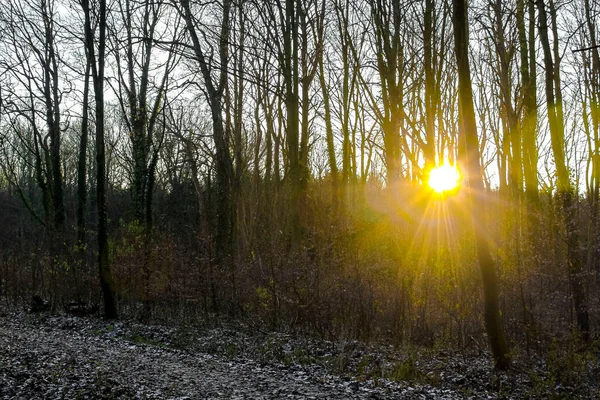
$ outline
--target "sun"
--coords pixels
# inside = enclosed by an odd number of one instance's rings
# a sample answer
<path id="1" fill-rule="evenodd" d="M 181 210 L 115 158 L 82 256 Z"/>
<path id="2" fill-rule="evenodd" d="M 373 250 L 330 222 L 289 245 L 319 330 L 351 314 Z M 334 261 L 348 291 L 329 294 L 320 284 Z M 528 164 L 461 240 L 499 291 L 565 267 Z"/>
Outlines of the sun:
<path id="1" fill-rule="evenodd" d="M 456 167 L 444 164 L 440 166 L 433 168 L 430 172 L 428 184 L 435 192 L 440 193 L 453 190 L 457 188 L 459 184 L 460 178 L 460 174 Z"/>

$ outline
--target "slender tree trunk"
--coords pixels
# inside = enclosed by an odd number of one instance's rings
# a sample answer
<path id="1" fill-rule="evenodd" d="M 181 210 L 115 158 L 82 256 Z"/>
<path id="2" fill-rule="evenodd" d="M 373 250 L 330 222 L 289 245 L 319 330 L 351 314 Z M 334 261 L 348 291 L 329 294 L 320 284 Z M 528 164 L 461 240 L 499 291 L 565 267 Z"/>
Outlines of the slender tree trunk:
<path id="1" fill-rule="evenodd" d="M 383 109 L 381 127 L 383 132 L 384 146 L 384 155 L 388 187 L 394 187 L 398 182 L 402 173 L 401 153 L 400 148 L 402 127 L 404 116 L 404 96 L 403 89 L 404 73 L 402 61 L 404 57 L 404 46 L 401 35 L 402 31 L 401 22 L 404 16 L 402 7 L 399 0 L 392 0 L 390 3 L 370 0 L 369 4 L 372 18 L 376 28 L 375 37 L 377 52 L 377 60 L 378 70 L 381 82 L 381 90 Z"/>
<path id="2" fill-rule="evenodd" d="M 300 196 L 300 187 L 301 171 L 299 153 L 299 137 L 300 133 L 299 116 L 299 76 L 298 72 L 299 60 L 298 52 L 299 46 L 298 12 L 295 0 L 286 0 L 285 10 L 284 39 L 284 49 L 282 70 L 285 88 L 285 104 L 287 119 L 286 137 L 287 141 L 287 171 L 291 202 L 290 209 L 290 221 L 291 241 L 292 245 L 298 242 L 300 234 L 300 219 L 298 207 Z"/>
<path id="3" fill-rule="evenodd" d="M 600 275 L 600 239 L 598 229 L 599 200 L 600 186 L 600 140 L 599 136 L 600 132 L 600 53 L 598 47 L 596 28 L 593 21 L 593 12 L 589 0 L 585 0 L 584 3 L 589 39 L 591 58 L 591 65 L 589 65 L 589 58 L 582 54 L 584 65 L 584 70 L 589 72 L 584 74 L 585 78 L 584 82 L 587 89 L 589 101 L 589 115 L 592 124 L 586 123 L 588 116 L 584 114 L 584 122 L 588 136 L 590 152 L 590 162 L 592 167 L 591 188 L 588 194 L 591 198 L 592 216 L 590 223 L 591 244 L 589 249 L 588 262 L 589 267 L 596 272 L 598 278 Z"/>
<path id="4" fill-rule="evenodd" d="M 74 271 L 77 289 L 79 291 L 83 289 L 81 286 L 81 278 L 87 269 L 87 263 L 86 259 L 87 247 L 86 231 L 87 207 L 88 192 L 87 191 L 87 153 L 89 130 L 89 89 L 91 66 L 90 61 L 86 59 L 86 65 L 84 81 L 81 129 L 81 134 L 79 146 L 77 173 L 77 250 L 79 254 L 81 263 L 79 268 Z M 76 296 L 80 296 L 79 292 Z"/>
<path id="5" fill-rule="evenodd" d="M 331 173 L 332 183 L 332 198 L 334 206 L 337 206 L 338 202 L 338 170 L 335 151 L 333 129 L 331 121 L 331 109 L 329 88 L 325 78 L 323 56 L 319 60 L 319 78 L 323 100 L 326 138 L 328 159 Z"/>
<path id="6" fill-rule="evenodd" d="M 217 263 L 223 265 L 230 256 L 231 251 L 233 224 L 232 185 L 234 178 L 233 164 L 229 148 L 228 129 L 223 123 L 222 108 L 223 96 L 227 83 L 229 52 L 229 39 L 231 0 L 224 0 L 223 5 L 222 19 L 219 40 L 220 71 L 217 84 L 213 83 L 212 71 L 213 67 L 205 56 L 195 25 L 195 20 L 191 10 L 189 0 L 179 0 L 182 7 L 182 16 L 185 20 L 187 28 L 192 40 L 193 49 L 200 67 L 206 89 L 207 97 L 211 112 L 213 131 L 213 138 L 215 145 L 215 153 L 217 196 L 217 222 L 215 242 Z"/>
<path id="7" fill-rule="evenodd" d="M 491 257 L 484 220 L 486 213 L 484 201 L 481 195 L 483 191 L 482 168 L 480 162 L 479 146 L 473 100 L 468 53 L 468 39 L 467 6 L 465 0 L 454 0 L 454 34 L 459 86 L 459 131 L 464 147 L 465 171 L 469 200 L 475 233 L 476 246 L 482 277 L 485 307 L 484 316 L 486 328 L 496 367 L 502 370 L 508 369 L 510 364 L 509 353 L 502 322 L 499 301 L 499 283 L 496 270 L 496 265 Z"/>
<path id="8" fill-rule="evenodd" d="M 110 268 L 108 241 L 108 234 L 106 200 L 106 179 L 107 175 L 106 170 L 105 143 L 104 112 L 104 74 L 105 52 L 106 10 L 106 0 L 99 0 L 100 6 L 98 68 L 95 81 L 96 115 L 96 148 L 97 182 L 98 230 L 99 269 L 100 273 L 101 286 L 104 293 L 105 316 L 109 319 L 113 319 L 117 318 L 117 312 L 112 279 Z"/>
<path id="9" fill-rule="evenodd" d="M 89 60 L 87 60 L 84 80 L 82 113 L 81 128 L 81 135 L 79 145 L 77 179 L 78 196 L 77 217 L 77 241 L 81 252 L 85 248 L 86 242 L 86 233 L 87 189 L 87 150 L 89 130 L 89 82 L 91 66 Z"/>
<path id="10" fill-rule="evenodd" d="M 82 0 L 81 4 L 85 15 L 85 24 L 86 56 L 91 64 L 95 99 L 96 130 L 95 134 L 96 144 L 96 189 L 98 220 L 98 259 L 100 283 L 103 294 L 105 318 L 110 319 L 117 319 L 117 311 L 109 259 L 107 215 L 106 204 L 106 173 L 104 109 L 104 79 L 107 17 L 106 19 L 106 0 L 98 0 L 98 28 L 99 32 L 97 57 L 95 53 L 95 37 L 91 19 L 92 8 L 88 0 Z"/>
<path id="11" fill-rule="evenodd" d="M 530 40 L 528 41 L 525 24 L 525 10 L 526 0 L 518 0 L 516 18 L 519 42 L 520 56 L 520 67 L 521 79 L 523 87 L 522 92 L 524 106 L 522 120 L 521 119 L 523 167 L 526 196 L 530 204 L 537 204 L 539 197 L 538 190 L 537 163 L 536 128 L 537 122 L 536 75 L 535 61 L 530 63 L 530 56 L 535 57 L 535 41 Z M 531 40 L 531 35 L 535 36 L 534 27 L 534 21 L 530 21 L 529 34 Z M 527 9 L 532 11 L 534 6 L 530 4 Z M 534 15 L 529 13 L 530 19 L 534 19 Z"/>
<path id="12" fill-rule="evenodd" d="M 64 194 L 63 181 L 60 155 L 61 141 L 60 112 L 59 71 L 54 39 L 56 33 L 54 29 L 53 11 L 51 7 L 43 3 L 41 8 L 45 31 L 45 52 L 46 56 L 44 68 L 44 91 L 46 106 L 46 116 L 50 141 L 50 156 L 51 188 L 53 211 L 53 227 L 59 235 L 62 234 L 62 230 L 65 219 Z M 59 237 L 58 242 L 62 241 Z"/>
<path id="13" fill-rule="evenodd" d="M 234 109 L 234 122 L 235 164 L 236 169 L 235 176 L 235 187 L 239 188 L 244 170 L 242 155 L 243 146 L 242 139 L 242 133 L 243 107 L 244 97 L 243 99 L 245 81 L 244 72 L 244 51 L 245 33 L 244 0 L 240 0 L 238 5 L 239 29 L 239 38 L 236 63 L 238 68 L 234 77 L 235 94 Z"/>
<path id="14" fill-rule="evenodd" d="M 559 66 L 556 27 L 556 11 L 551 0 L 550 8 L 554 34 L 554 60 L 548 37 L 548 20 L 544 0 L 537 0 L 537 4 L 539 16 L 539 34 L 544 54 L 545 80 L 545 90 L 548 115 L 548 121 L 551 138 L 551 144 L 557 172 L 557 196 L 561 205 L 564 220 L 566 227 L 567 257 L 569 278 L 578 326 L 584 340 L 589 340 L 589 316 L 583 281 L 584 264 L 580 248 L 580 242 L 577 218 L 577 199 L 575 193 L 575 188 L 571 185 L 565 154 L 564 122 L 562 110 L 562 97 L 560 85 Z"/>
<path id="15" fill-rule="evenodd" d="M 426 132 L 425 137 L 425 146 L 423 150 L 425 161 L 425 171 L 428 171 L 435 166 L 435 103 L 434 99 L 435 85 L 435 80 L 433 66 L 433 35 L 434 25 L 433 20 L 434 4 L 434 0 L 425 0 L 424 28 L 424 58 L 425 80 L 425 128 Z"/>
<path id="16" fill-rule="evenodd" d="M 494 4 L 495 40 L 495 47 L 498 54 L 499 62 L 499 68 L 500 100 L 504 111 L 503 118 L 505 120 L 504 129 L 506 140 L 506 145 L 505 154 L 508 160 L 507 167 L 509 185 L 511 196 L 518 201 L 521 199 L 523 181 L 522 170 L 522 155 L 521 134 L 518 124 L 518 119 L 517 114 L 513 105 L 511 82 L 511 70 L 512 52 L 507 49 L 503 18 L 502 0 L 496 0 Z"/>

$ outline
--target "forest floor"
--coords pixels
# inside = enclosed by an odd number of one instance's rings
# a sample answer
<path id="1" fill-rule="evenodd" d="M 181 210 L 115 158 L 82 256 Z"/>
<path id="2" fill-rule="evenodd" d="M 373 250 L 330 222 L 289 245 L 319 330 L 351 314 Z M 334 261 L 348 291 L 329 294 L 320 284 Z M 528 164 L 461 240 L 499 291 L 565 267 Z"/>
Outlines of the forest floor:
<path id="1" fill-rule="evenodd" d="M 108 322 L 98 318 L 61 315 L 0 312 L 0 399 L 221 399 L 459 399 L 534 398 L 600 398 L 595 363 L 574 364 L 570 381 L 558 380 L 556 375 L 570 371 L 554 371 L 542 361 L 536 364 L 516 365 L 510 374 L 494 372 L 487 354 L 453 355 L 437 350 L 401 349 L 390 346 L 375 346 L 353 341 L 332 342 L 258 331 L 240 323 L 200 328 L 173 328 L 145 325 L 130 321 Z M 581 364 L 585 370 L 577 370 Z"/>

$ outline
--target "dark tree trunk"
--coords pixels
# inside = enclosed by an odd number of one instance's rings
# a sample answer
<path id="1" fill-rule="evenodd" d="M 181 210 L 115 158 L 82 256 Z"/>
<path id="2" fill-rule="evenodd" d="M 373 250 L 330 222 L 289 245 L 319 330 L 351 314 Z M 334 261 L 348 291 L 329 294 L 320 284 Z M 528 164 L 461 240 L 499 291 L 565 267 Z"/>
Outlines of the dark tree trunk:
<path id="1" fill-rule="evenodd" d="M 401 176 L 401 154 L 400 150 L 401 132 L 404 116 L 404 72 L 402 63 L 404 59 L 404 50 L 401 36 L 402 32 L 401 22 L 404 16 L 402 7 L 399 0 L 393 0 L 384 2 L 369 0 L 370 10 L 376 28 L 375 37 L 377 52 L 377 61 L 378 71 L 381 81 L 381 91 L 383 107 L 383 112 L 380 116 L 384 142 L 384 158 L 386 166 L 386 175 L 388 187 L 393 187 L 399 180 Z"/>
<path id="2" fill-rule="evenodd" d="M 287 148 L 287 167 L 286 176 L 290 192 L 290 205 L 289 209 L 290 241 L 292 245 L 299 241 L 300 231 L 300 219 L 298 206 L 300 198 L 300 188 L 301 172 L 299 147 L 300 135 L 299 110 L 299 57 L 298 53 L 299 45 L 299 29 L 297 4 L 296 0 L 285 0 L 285 18 L 282 22 L 283 46 L 283 56 L 280 61 L 285 89 L 284 100 L 287 118 L 286 134 Z M 277 4 L 282 15 L 281 4 Z"/>
<path id="3" fill-rule="evenodd" d="M 222 22 L 219 41 L 220 72 L 218 81 L 215 86 L 211 73 L 212 68 L 204 53 L 196 29 L 194 17 L 190 8 L 189 0 L 179 0 L 183 10 L 182 15 L 185 20 L 188 31 L 192 40 L 193 49 L 200 67 L 206 89 L 207 97 L 211 111 L 213 130 L 213 138 L 215 145 L 215 153 L 217 196 L 217 219 L 215 243 L 217 263 L 222 264 L 229 258 L 231 250 L 231 236 L 233 228 L 232 197 L 232 185 L 234 178 L 233 165 L 222 115 L 222 107 L 223 95 L 227 82 L 227 68 L 229 56 L 229 32 L 231 1 L 227 0 L 223 2 Z"/>
<path id="4" fill-rule="evenodd" d="M 91 68 L 90 61 L 87 59 L 84 81 L 83 98 L 80 143 L 79 142 L 78 165 L 77 186 L 78 194 L 77 217 L 77 240 L 79 248 L 82 253 L 86 243 L 86 236 L 87 192 L 87 151 L 89 128 L 89 77 Z"/>
<path id="5" fill-rule="evenodd" d="M 461 140 L 464 144 L 464 169 L 469 197 L 469 205 L 474 225 L 476 246 L 482 278 L 485 307 L 484 314 L 485 324 L 496 368 L 503 370 L 508 369 L 510 364 L 509 353 L 502 322 L 499 301 L 499 284 L 495 264 L 491 256 L 487 237 L 487 232 L 483 218 L 486 214 L 482 194 L 483 190 L 482 169 L 480 163 L 479 146 L 477 134 L 477 127 L 473 103 L 472 87 L 468 54 L 468 35 L 467 8 L 465 0 L 454 0 L 454 34 L 459 86 L 458 92 L 459 98 L 459 125 Z"/>
<path id="6" fill-rule="evenodd" d="M 324 115 L 325 129 L 327 148 L 328 159 L 329 163 L 332 182 L 332 200 L 335 208 L 338 205 L 338 170 L 335 151 L 333 129 L 331 121 L 332 116 L 331 111 L 329 88 L 325 76 L 323 56 L 319 60 L 319 80 L 323 97 Z"/>
<path id="7" fill-rule="evenodd" d="M 426 121 L 425 128 L 425 145 L 423 149 L 425 164 L 425 171 L 428 171 L 435 166 L 435 94 L 435 82 L 433 60 L 433 36 L 434 26 L 433 22 L 434 0 L 425 0 L 424 25 L 424 59 L 425 81 L 425 117 Z"/>
<path id="8" fill-rule="evenodd" d="M 54 29 L 53 10 L 42 4 L 41 10 L 43 19 L 45 34 L 45 51 L 46 57 L 44 61 L 44 94 L 46 106 L 46 116 L 50 141 L 50 153 L 51 189 L 53 220 L 53 228 L 57 231 L 54 233 L 61 233 L 65 218 L 64 196 L 63 181 L 60 155 L 61 143 L 60 111 L 59 72 L 54 40 L 56 33 Z"/>
<path id="9" fill-rule="evenodd" d="M 98 221 L 98 261 L 100 282 L 104 301 L 104 312 L 107 319 L 117 319 L 117 311 L 109 259 L 108 234 L 106 200 L 106 167 L 104 125 L 104 81 L 106 34 L 106 0 L 98 0 L 98 27 L 99 31 L 98 46 L 98 54 L 95 56 L 95 33 L 92 27 L 91 15 L 92 9 L 88 0 L 82 0 L 81 4 L 85 15 L 85 26 L 86 54 L 91 64 L 95 98 L 96 132 L 95 131 L 96 145 L 96 190 Z"/>
<path id="10" fill-rule="evenodd" d="M 516 17 L 520 52 L 520 70 L 523 89 L 523 114 L 521 124 L 522 136 L 522 144 L 523 166 L 525 187 L 527 200 L 533 204 L 537 204 L 539 197 L 538 191 L 536 134 L 537 116 L 536 81 L 535 50 L 535 41 L 531 40 L 531 36 L 535 37 L 534 24 L 533 5 L 529 4 L 527 10 L 529 10 L 530 23 L 529 28 L 529 39 L 528 41 L 525 24 L 525 10 L 526 0 L 518 0 Z M 533 55 L 534 61 L 529 60 Z"/>

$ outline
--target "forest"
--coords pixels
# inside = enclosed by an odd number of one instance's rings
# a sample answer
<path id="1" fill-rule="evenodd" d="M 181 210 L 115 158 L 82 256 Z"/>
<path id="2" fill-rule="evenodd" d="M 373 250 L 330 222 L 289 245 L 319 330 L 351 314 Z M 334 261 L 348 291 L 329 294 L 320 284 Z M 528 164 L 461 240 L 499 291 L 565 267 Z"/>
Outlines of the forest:
<path id="1" fill-rule="evenodd" d="M 517 369 L 529 360 L 543 360 L 556 384 L 574 387 L 599 372 L 600 316 L 600 39 L 600 3 L 593 0 L 213 0 L 4 0 L 0 13 L 0 305 L 6 314 L 21 310 L 98 315 L 108 320 L 175 326 L 211 321 L 251 321 L 265 331 L 301 335 L 327 341 L 356 341 L 468 353 L 476 348 L 497 372 Z"/>

